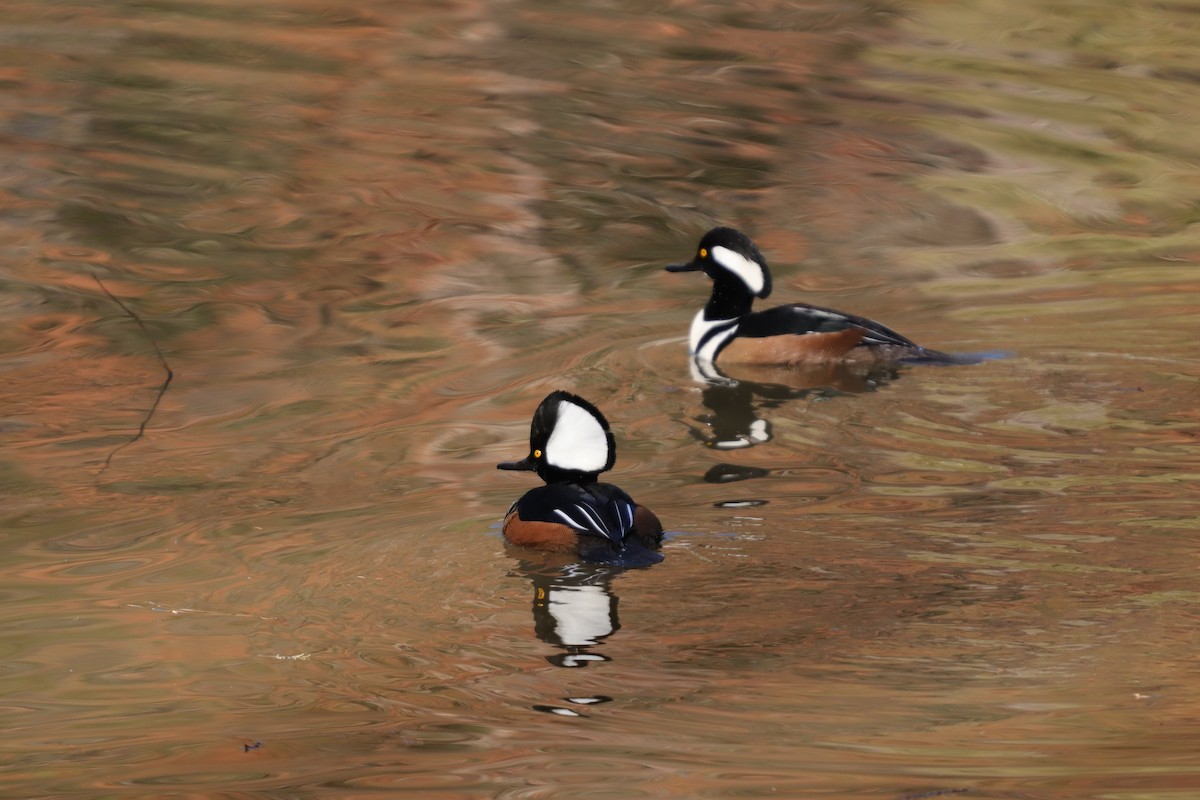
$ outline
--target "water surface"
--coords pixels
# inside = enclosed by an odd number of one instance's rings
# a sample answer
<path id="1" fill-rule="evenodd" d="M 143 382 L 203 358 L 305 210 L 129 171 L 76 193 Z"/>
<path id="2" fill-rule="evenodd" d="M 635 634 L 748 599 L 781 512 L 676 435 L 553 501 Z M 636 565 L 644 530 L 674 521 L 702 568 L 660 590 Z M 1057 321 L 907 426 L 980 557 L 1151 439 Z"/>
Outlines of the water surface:
<path id="1" fill-rule="evenodd" d="M 362 797 L 384 794 L 470 798 L 934 796 L 1170 800 L 1195 796 L 1197 717 L 1197 306 L 1197 16 L 1188 4 L 814 3 L 361 3 L 347 11 L 309 0 L 6 5 L 0 13 L 0 141 L 5 212 L 0 220 L 4 570 L 1 794 L 17 797 Z M 663 273 L 714 223 L 746 229 L 773 264 L 776 301 L 802 299 L 871 316 L 939 350 L 1011 354 L 968 368 L 744 374 L 736 387 L 695 384 L 686 365 L 684 333 L 708 286 L 699 276 Z M 672 529 L 663 565 L 621 575 L 506 551 L 496 524 L 529 480 L 493 466 L 524 454 L 530 412 L 547 392 L 561 386 L 593 399 L 615 424 L 620 452 L 614 477 Z"/>

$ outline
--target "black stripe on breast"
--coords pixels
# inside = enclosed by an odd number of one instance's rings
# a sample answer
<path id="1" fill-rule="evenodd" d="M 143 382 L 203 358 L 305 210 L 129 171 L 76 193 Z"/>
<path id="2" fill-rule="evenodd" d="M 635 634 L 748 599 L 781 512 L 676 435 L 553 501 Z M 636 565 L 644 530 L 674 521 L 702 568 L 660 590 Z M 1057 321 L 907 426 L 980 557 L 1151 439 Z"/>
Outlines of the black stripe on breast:
<path id="1" fill-rule="evenodd" d="M 695 353 L 699 354 L 705 351 L 705 349 L 712 341 L 733 329 L 740 329 L 740 322 L 742 318 L 729 320 L 727 323 L 716 325 L 705 331 L 695 349 Z M 714 360 L 722 348 L 737 335 L 736 331 L 735 334 L 726 337 L 719 348 L 711 355 Z"/>

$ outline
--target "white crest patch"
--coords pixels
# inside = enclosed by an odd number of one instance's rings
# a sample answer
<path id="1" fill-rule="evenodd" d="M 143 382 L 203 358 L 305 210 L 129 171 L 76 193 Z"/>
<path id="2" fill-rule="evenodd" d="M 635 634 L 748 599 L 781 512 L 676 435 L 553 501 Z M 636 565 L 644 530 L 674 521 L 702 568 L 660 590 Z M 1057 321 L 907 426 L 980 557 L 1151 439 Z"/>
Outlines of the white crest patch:
<path id="1" fill-rule="evenodd" d="M 745 257 L 733 250 L 720 246 L 714 246 L 711 251 L 712 259 L 741 279 L 753 294 L 757 295 L 764 289 L 764 275 L 762 266 L 758 263 Z"/>
<path id="2" fill-rule="evenodd" d="M 585 409 L 567 400 L 559 404 L 556 422 L 547 443 L 545 457 L 548 464 L 561 469 L 589 473 L 603 471 L 609 461 L 609 444 L 605 429 L 597 419 Z"/>

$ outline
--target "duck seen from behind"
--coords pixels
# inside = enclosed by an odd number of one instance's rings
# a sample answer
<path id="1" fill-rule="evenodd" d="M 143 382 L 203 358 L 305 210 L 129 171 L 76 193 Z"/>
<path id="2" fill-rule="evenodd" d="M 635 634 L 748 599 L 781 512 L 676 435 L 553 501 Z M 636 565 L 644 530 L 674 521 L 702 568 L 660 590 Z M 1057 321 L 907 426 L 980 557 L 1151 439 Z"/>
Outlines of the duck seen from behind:
<path id="1" fill-rule="evenodd" d="M 954 357 L 921 346 L 876 321 L 832 309 L 799 303 L 777 306 L 757 313 L 751 310 L 753 299 L 769 297 L 772 287 L 768 264 L 751 239 L 730 227 L 717 227 L 707 232 L 700 241 L 695 255 L 689 263 L 667 265 L 667 272 L 702 271 L 713 280 L 713 292 L 707 304 L 694 318 L 690 331 L 689 346 L 692 358 L 701 375 L 708 378 L 720 377 L 714 368 L 718 358 L 725 364 L 796 366 L 840 362 L 862 362 L 873 363 L 906 361 L 955 362 Z"/>
<path id="2" fill-rule="evenodd" d="M 583 561 L 629 566 L 644 566 L 661 561 L 662 526 L 656 515 L 614 485 L 598 482 L 599 474 L 611 469 L 615 460 L 615 441 L 606 419 L 594 405 L 575 395 L 561 390 L 550 393 L 535 410 L 531 423 L 529 455 L 520 461 L 499 463 L 497 469 L 535 471 L 546 485 L 530 490 L 512 505 L 503 522 L 503 535 L 510 544 L 543 550 L 576 553 Z"/>

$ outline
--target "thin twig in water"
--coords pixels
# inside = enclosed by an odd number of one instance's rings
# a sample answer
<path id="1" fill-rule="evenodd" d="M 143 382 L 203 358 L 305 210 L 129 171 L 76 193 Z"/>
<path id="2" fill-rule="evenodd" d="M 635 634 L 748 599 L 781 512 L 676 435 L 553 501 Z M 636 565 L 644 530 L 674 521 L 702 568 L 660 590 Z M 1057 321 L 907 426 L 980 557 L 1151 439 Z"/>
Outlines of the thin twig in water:
<path id="1" fill-rule="evenodd" d="M 110 452 L 104 462 L 103 466 L 98 474 L 102 474 L 106 471 L 117 452 L 133 444 L 144 436 L 146 428 L 156 411 L 174 376 L 173 372 L 154 338 L 141 318 L 121 300 L 113 294 L 103 282 L 99 276 L 93 273 L 92 277 L 107 296 L 138 324 L 150 343 L 166 375 L 149 410 L 141 422 L 135 435 L 128 441 L 118 446 Z"/>

